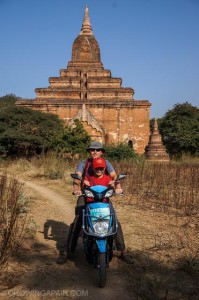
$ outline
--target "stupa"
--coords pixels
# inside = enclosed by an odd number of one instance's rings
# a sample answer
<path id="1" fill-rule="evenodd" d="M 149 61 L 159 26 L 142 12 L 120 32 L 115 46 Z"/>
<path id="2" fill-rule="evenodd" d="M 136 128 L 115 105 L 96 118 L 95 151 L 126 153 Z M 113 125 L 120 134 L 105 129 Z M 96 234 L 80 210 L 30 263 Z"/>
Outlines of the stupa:
<path id="1" fill-rule="evenodd" d="M 162 138 L 159 132 L 157 120 L 155 117 L 154 123 L 154 127 L 149 139 L 149 142 L 146 148 L 145 149 L 145 155 L 148 160 L 159 161 L 170 161 L 169 155 L 167 154 L 166 149 L 162 142 Z"/>
<path id="2" fill-rule="evenodd" d="M 68 64 L 66 69 L 60 69 L 60 77 L 49 77 L 50 86 L 46 88 L 35 88 L 36 95 L 36 99 L 18 99 L 17 105 L 23 107 L 28 107 L 34 110 L 39 110 L 44 112 L 57 114 L 68 125 L 72 124 L 75 119 L 79 119 L 93 140 L 97 140 L 103 143 L 126 143 L 134 148 L 137 153 L 143 153 L 149 139 L 149 132 L 150 104 L 148 100 L 137 100 L 133 99 L 134 91 L 131 87 L 122 88 L 122 79 L 112 77 L 110 70 L 104 68 L 101 61 L 100 48 L 98 43 L 94 35 L 90 20 L 88 8 L 86 5 L 82 26 L 80 32 L 74 42 L 72 48 L 72 57 Z"/>

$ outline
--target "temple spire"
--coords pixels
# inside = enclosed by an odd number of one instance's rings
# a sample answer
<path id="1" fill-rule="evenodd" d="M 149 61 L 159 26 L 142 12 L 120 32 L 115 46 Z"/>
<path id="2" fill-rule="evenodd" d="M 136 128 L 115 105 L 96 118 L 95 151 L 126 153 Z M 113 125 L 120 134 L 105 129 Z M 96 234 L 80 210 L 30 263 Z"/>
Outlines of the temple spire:
<path id="1" fill-rule="evenodd" d="M 88 11 L 88 7 L 86 4 L 84 15 L 84 17 L 81 30 L 79 34 L 80 35 L 93 35 L 92 27 L 90 21 L 89 13 Z"/>
<path id="2" fill-rule="evenodd" d="M 159 134 L 158 125 L 156 117 L 154 120 L 154 124 L 153 133 L 158 132 Z"/>

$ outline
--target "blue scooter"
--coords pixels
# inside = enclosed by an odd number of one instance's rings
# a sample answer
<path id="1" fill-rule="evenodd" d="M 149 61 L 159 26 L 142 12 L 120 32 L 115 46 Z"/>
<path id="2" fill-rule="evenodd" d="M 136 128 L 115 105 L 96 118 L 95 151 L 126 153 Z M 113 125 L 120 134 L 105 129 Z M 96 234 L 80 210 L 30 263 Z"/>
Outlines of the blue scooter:
<path id="1" fill-rule="evenodd" d="M 83 235 L 83 241 L 85 252 L 86 257 L 88 261 L 93 264 L 96 269 L 97 277 L 97 286 L 103 288 L 106 284 L 106 276 L 107 270 L 109 263 L 112 259 L 113 253 L 113 242 L 114 236 L 117 232 L 118 224 L 116 212 L 112 207 L 112 206 L 109 202 L 109 198 L 114 195 L 114 189 L 112 188 L 100 185 L 90 187 L 86 187 L 83 192 L 83 195 L 87 198 L 93 198 L 95 202 L 87 203 L 83 213 L 82 223 Z M 71 174 L 71 178 L 81 180 L 83 179 L 76 174 Z M 117 181 L 122 179 L 127 175 L 118 175 Z M 105 198 L 107 202 L 102 202 Z"/>

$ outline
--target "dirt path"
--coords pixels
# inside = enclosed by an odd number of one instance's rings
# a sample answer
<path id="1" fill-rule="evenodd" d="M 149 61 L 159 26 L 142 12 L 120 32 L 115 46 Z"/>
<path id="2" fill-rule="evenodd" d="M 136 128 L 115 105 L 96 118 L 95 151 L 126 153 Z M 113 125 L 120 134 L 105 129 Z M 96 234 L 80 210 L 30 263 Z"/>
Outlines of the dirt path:
<path id="1" fill-rule="evenodd" d="M 63 265 L 58 265 L 56 262 L 60 249 L 67 235 L 68 228 L 73 219 L 74 213 L 74 205 L 63 196 L 49 188 L 40 185 L 31 181 L 26 181 L 24 189 L 25 193 L 30 196 L 33 202 L 31 213 L 33 219 L 37 226 L 36 237 L 32 240 L 28 240 L 25 245 L 25 250 L 16 257 L 17 267 L 12 279 L 12 283 L 8 290 L 6 286 L 4 292 L 0 294 L 9 298 L 14 296 L 21 298 L 42 299 L 46 296 L 53 299 L 59 297 L 59 299 L 79 299 L 82 297 L 88 299 L 133 299 L 133 297 L 126 287 L 127 279 L 125 272 L 126 264 L 116 257 L 114 257 L 108 270 L 107 286 L 101 290 L 95 286 L 95 270 L 92 265 L 89 265 L 86 261 L 83 254 L 83 244 L 79 241 L 74 261 L 69 260 Z"/>

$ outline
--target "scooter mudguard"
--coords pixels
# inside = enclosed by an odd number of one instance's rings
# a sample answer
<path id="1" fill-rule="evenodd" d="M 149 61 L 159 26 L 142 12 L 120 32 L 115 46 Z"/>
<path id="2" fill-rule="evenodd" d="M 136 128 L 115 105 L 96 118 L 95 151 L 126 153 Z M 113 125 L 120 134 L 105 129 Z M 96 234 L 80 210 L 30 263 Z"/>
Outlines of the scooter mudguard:
<path id="1" fill-rule="evenodd" d="M 98 240 L 96 238 L 96 242 L 100 253 L 105 253 L 106 251 L 106 239 L 102 239 Z"/>

